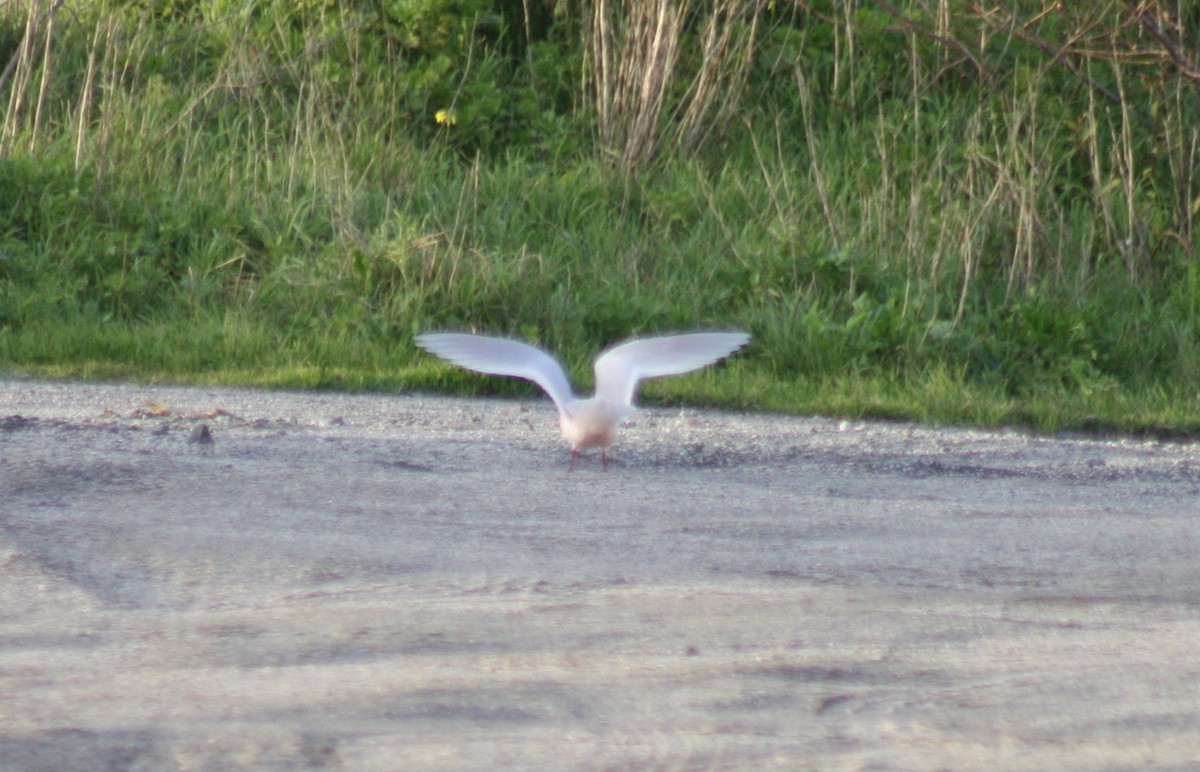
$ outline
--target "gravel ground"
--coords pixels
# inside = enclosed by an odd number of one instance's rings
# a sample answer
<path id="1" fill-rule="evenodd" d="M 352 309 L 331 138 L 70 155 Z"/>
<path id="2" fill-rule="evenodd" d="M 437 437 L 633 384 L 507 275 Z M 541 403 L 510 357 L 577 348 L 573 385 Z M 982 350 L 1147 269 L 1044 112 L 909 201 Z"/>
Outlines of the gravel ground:
<path id="1" fill-rule="evenodd" d="M 645 410 L 623 432 L 608 473 L 589 455 L 569 474 L 550 402 L 532 402 L 0 381 L 0 769 L 298 769 L 693 768 L 1006 769 L 1190 767 L 1200 761 L 1200 448 L 1195 444 L 1038 438 L 1024 434 L 689 410 Z"/>

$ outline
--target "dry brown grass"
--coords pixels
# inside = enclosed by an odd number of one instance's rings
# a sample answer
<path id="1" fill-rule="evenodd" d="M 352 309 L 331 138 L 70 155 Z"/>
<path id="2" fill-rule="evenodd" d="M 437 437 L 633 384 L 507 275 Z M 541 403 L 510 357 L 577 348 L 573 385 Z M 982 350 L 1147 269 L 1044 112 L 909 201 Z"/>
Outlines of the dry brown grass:
<path id="1" fill-rule="evenodd" d="M 740 101 L 750 67 L 763 0 L 719 0 L 707 4 L 685 0 L 632 0 L 626 3 L 593 0 L 586 29 L 589 84 L 593 95 L 600 143 L 622 169 L 633 170 L 651 161 L 670 145 L 692 152 L 723 132 Z M 680 71 L 681 58 L 692 63 L 683 48 L 692 39 L 700 47 L 687 74 Z M 678 79 L 691 77 L 681 97 L 676 95 Z M 694 38 L 687 33 L 689 27 L 698 31 Z"/>

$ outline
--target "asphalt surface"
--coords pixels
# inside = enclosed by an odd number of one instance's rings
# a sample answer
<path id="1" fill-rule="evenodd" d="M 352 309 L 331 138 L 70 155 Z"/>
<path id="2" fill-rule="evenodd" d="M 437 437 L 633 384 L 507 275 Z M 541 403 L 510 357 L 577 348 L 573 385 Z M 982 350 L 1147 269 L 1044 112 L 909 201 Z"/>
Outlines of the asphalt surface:
<path id="1" fill-rule="evenodd" d="M 1200 448 L 1196 444 L 1039 438 L 1025 434 L 673 409 L 646 409 L 624 430 L 608 473 L 589 455 L 571 473 L 549 401 L 456 400 L 409 395 L 361 395 L 0 381 L 0 769 L 329 769 L 664 768 L 1005 769 L 1194 767 L 1200 760 Z"/>

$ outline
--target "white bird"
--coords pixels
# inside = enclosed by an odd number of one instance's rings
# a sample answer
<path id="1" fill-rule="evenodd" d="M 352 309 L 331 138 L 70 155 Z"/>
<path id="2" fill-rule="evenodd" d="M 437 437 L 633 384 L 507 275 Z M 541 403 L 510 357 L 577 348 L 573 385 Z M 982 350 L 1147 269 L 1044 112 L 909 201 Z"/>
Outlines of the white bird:
<path id="1" fill-rule="evenodd" d="M 464 368 L 486 374 L 523 378 L 538 384 L 558 407 L 562 434 L 572 448 L 568 472 L 572 469 L 579 451 L 593 447 L 600 447 L 602 466 L 607 471 L 607 449 L 615 440 L 617 427 L 634 412 L 633 401 L 639 380 L 685 373 L 716 362 L 749 342 L 750 335 L 739 331 L 684 334 L 633 340 L 608 349 L 595 360 L 596 392 L 593 398 L 581 399 L 574 396 L 565 372 L 555 359 L 543 351 L 522 342 L 503 338 L 453 333 L 424 333 L 415 338 L 417 345 L 429 352 Z"/>

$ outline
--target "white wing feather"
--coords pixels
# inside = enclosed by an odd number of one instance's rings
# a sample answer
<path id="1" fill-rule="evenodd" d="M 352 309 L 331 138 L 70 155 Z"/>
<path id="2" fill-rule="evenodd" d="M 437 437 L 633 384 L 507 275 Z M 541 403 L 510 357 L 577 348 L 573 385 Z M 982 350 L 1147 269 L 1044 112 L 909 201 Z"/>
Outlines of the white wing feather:
<path id="1" fill-rule="evenodd" d="M 503 338 L 453 333 L 426 333 L 416 337 L 415 342 L 423 349 L 454 364 L 480 373 L 521 378 L 533 381 L 546 391 L 561 413 L 565 413 L 567 404 L 574 398 L 568 380 L 560 364 L 547 353 L 521 342 Z"/>
<path id="2" fill-rule="evenodd" d="M 602 354 L 595 363 L 596 385 L 596 398 L 618 405 L 632 405 L 638 382 L 643 379 L 660 377 L 685 373 L 708 365 L 732 353 L 749 341 L 750 336 L 743 332 L 723 333 L 695 333 L 634 340 L 615 347 Z"/>

